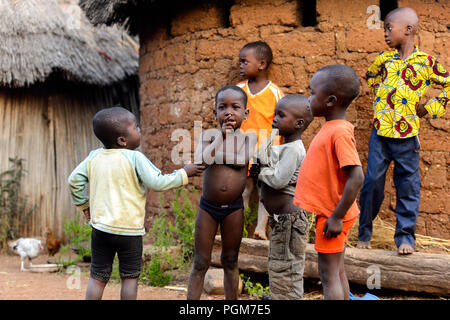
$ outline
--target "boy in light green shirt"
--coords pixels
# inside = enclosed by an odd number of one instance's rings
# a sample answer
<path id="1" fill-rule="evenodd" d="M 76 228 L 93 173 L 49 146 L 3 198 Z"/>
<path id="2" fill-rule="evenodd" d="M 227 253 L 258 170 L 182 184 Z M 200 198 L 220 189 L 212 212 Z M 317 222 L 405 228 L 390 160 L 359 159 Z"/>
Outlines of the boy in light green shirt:
<path id="1" fill-rule="evenodd" d="M 117 251 L 119 262 L 119 272 L 122 282 L 121 299 L 136 299 L 137 293 L 137 281 L 141 272 L 142 246 L 142 237 L 145 233 L 144 224 L 146 199 L 145 194 L 146 186 L 155 191 L 162 191 L 188 184 L 188 176 L 198 175 L 205 169 L 202 165 L 188 164 L 182 169 L 176 170 L 172 173 L 164 175 L 141 152 L 133 150 L 140 146 L 140 130 L 132 113 L 122 107 L 114 107 L 99 111 L 93 118 L 93 128 L 95 134 L 105 147 L 91 152 L 88 157 L 75 168 L 68 180 L 73 201 L 79 210 L 83 211 L 93 229 L 91 242 L 92 250 L 91 274 L 86 294 L 86 299 L 101 299 L 104 288 L 110 277 L 114 257 Z M 85 188 L 89 182 L 89 197 L 85 192 Z"/>

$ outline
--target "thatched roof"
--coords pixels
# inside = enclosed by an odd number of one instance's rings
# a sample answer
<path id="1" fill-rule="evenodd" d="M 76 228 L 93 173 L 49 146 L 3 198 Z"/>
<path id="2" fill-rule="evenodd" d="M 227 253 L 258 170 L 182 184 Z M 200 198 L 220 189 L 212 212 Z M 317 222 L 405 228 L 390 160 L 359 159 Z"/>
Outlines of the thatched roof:
<path id="1" fill-rule="evenodd" d="M 0 0 L 0 86 L 21 87 L 44 81 L 50 76 L 58 73 L 66 80 L 98 85 L 107 85 L 121 80 L 129 76 L 137 74 L 138 66 L 138 47 L 135 41 L 121 29 L 117 27 L 93 27 L 87 19 L 75 0 Z"/>
<path id="2" fill-rule="evenodd" d="M 133 29 L 132 20 L 141 15 L 145 12 L 146 13 L 153 11 L 156 6 L 171 7 L 182 5 L 190 2 L 194 2 L 194 0 L 186 0 L 182 1 L 170 0 L 110 0 L 80 0 L 80 6 L 86 13 L 86 15 L 94 25 L 103 24 L 110 25 L 117 24 L 121 24 L 129 29 Z"/>
<path id="3" fill-rule="evenodd" d="M 90 22 L 96 25 L 102 24 L 109 25 L 119 24 L 128 30 L 132 34 L 138 34 L 141 24 L 147 24 L 152 23 L 156 25 L 163 23 L 167 23 L 167 19 L 175 13 L 180 12 L 188 8 L 192 8 L 201 3 L 206 4 L 213 2 L 222 3 L 233 0 L 143 0 L 79 0 L 80 6 L 85 12 Z"/>
<path id="4" fill-rule="evenodd" d="M 101 24 L 111 25 L 114 24 L 121 24 L 129 26 L 129 19 L 135 15 L 139 6 L 146 6 L 148 7 L 158 2 L 158 0 L 80 0 L 80 6 L 85 11 L 87 16 L 92 23 L 96 25 Z"/>

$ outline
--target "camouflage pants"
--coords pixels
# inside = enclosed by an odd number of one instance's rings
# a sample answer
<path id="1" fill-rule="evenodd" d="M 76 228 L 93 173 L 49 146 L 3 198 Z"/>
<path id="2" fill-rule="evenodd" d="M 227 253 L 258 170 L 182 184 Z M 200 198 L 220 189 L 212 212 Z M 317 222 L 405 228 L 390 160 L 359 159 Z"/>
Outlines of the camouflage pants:
<path id="1" fill-rule="evenodd" d="M 277 300 L 288 300 L 303 299 L 303 279 L 308 222 L 306 211 L 302 209 L 293 213 L 269 216 L 269 223 L 271 228 L 270 237 L 270 246 L 268 263 L 269 285 L 272 299 Z"/>

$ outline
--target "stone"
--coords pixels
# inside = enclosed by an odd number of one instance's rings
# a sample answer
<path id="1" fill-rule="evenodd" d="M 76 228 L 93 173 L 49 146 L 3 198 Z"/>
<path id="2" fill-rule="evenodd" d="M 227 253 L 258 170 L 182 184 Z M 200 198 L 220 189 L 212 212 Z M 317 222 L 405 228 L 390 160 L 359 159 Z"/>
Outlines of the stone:
<path id="1" fill-rule="evenodd" d="M 355 28 L 348 31 L 346 37 L 345 45 L 348 51 L 365 52 L 365 53 L 372 52 L 380 52 L 388 48 L 384 40 L 384 34 L 382 29 L 365 29 L 364 32 L 361 32 L 361 28 Z"/>
<path id="2" fill-rule="evenodd" d="M 210 8 L 199 8 L 188 10 L 174 17 L 171 22 L 171 35 L 176 36 L 183 35 L 187 33 L 217 28 L 223 27 L 223 21 L 220 9 L 216 7 Z"/>
<path id="3" fill-rule="evenodd" d="M 142 258 L 143 262 L 147 262 L 152 260 L 154 258 L 159 254 L 160 254 L 168 258 L 163 259 L 163 262 L 160 267 L 163 271 L 170 270 L 174 266 L 169 261 L 171 260 L 175 262 L 179 260 L 182 254 L 181 247 L 173 246 L 166 248 L 159 249 L 152 245 L 143 245 L 143 253 Z"/>
<path id="4" fill-rule="evenodd" d="M 224 270 L 220 268 L 209 268 L 207 272 L 206 273 L 204 280 L 204 289 L 207 294 L 212 295 L 223 295 L 224 293 L 223 278 L 224 280 Z M 241 279 L 239 276 L 239 283 L 238 290 L 239 294 L 241 293 L 243 288 L 243 284 Z"/>
<path id="5" fill-rule="evenodd" d="M 295 2 L 288 2 L 281 6 L 275 6 L 271 4 L 264 4 L 258 3 L 257 5 L 249 6 L 238 6 L 236 5 L 231 8 L 230 17 L 231 26 L 246 24 L 244 25 L 254 25 L 258 26 L 263 25 L 275 25 L 294 26 L 298 26 L 299 22 L 297 16 L 297 6 Z"/>
<path id="6" fill-rule="evenodd" d="M 446 167 L 442 166 L 439 164 L 435 165 L 433 165 L 426 169 L 428 169 L 424 177 L 422 180 L 422 186 L 426 188 L 443 188 L 446 186 L 447 182 L 447 171 Z"/>

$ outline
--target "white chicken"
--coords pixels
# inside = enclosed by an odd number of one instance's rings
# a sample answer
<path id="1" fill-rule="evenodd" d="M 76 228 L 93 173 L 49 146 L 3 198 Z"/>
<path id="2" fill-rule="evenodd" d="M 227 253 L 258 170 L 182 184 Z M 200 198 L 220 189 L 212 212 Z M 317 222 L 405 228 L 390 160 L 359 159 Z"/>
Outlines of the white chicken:
<path id="1" fill-rule="evenodd" d="M 28 257 L 30 268 L 32 265 L 32 259 L 38 256 L 43 249 L 43 245 L 41 240 L 36 239 L 32 238 L 18 238 L 16 245 L 12 248 L 20 255 L 21 261 L 21 271 L 29 271 L 24 266 L 24 260 Z"/>

